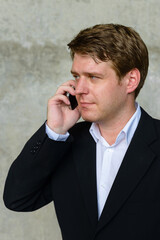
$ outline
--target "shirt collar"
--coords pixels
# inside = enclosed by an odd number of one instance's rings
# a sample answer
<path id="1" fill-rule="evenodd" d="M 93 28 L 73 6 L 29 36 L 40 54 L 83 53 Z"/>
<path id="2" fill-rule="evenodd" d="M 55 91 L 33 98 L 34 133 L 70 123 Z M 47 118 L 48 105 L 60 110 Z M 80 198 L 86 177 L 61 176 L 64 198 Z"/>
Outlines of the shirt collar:
<path id="1" fill-rule="evenodd" d="M 120 132 L 117 137 L 116 142 L 112 145 L 117 145 L 121 140 L 125 138 L 127 144 L 128 146 L 133 136 L 139 122 L 141 115 L 141 110 L 139 105 L 136 101 L 135 103 L 136 110 L 135 112 L 127 123 L 124 127 Z M 106 141 L 101 135 L 97 124 L 96 123 L 92 123 L 92 124 L 89 131 L 97 144 L 98 141 L 102 141 L 100 142 L 107 147 L 108 146 L 110 146 Z"/>

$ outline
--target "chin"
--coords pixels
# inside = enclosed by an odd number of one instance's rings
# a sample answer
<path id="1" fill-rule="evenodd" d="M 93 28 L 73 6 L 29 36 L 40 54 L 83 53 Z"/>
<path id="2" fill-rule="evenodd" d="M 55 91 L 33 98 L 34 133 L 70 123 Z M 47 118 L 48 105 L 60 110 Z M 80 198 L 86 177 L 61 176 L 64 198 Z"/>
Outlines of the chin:
<path id="1" fill-rule="evenodd" d="M 93 114 L 83 114 L 82 112 L 81 116 L 83 119 L 84 120 L 90 122 L 97 122 L 98 120 L 95 115 L 94 117 Z"/>

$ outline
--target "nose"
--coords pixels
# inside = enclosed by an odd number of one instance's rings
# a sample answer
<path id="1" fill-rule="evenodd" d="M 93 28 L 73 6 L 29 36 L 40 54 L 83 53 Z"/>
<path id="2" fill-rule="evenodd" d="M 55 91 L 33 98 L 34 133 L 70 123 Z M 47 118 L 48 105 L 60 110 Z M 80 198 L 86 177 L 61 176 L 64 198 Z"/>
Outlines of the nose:
<path id="1" fill-rule="evenodd" d="M 77 80 L 76 87 L 76 91 L 75 89 L 76 95 L 84 94 L 87 94 L 88 92 L 88 87 L 87 82 L 85 78 L 86 77 L 81 77 Z"/>

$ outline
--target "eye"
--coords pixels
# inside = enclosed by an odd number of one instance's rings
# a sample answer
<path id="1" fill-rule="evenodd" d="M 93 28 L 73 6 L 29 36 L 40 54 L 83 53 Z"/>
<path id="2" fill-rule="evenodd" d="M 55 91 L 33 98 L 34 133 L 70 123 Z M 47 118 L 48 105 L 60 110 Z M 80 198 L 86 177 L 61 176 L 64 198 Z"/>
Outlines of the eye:
<path id="1" fill-rule="evenodd" d="M 74 75 L 72 76 L 76 79 L 75 80 L 79 79 L 79 76 L 78 75 Z"/>
<path id="2" fill-rule="evenodd" d="M 91 78 L 89 79 L 94 79 L 92 80 L 97 79 L 97 77 L 93 75 L 88 76 Z"/>

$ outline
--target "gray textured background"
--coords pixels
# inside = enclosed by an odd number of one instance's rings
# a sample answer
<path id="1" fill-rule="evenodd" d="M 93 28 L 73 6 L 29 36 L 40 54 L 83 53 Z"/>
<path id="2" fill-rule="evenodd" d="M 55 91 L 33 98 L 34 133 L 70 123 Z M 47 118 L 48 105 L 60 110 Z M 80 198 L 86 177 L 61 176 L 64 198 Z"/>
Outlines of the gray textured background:
<path id="1" fill-rule="evenodd" d="M 70 72 L 71 62 L 66 45 L 79 30 L 98 23 L 118 23 L 134 27 L 138 31 L 149 48 L 150 58 L 150 64 L 149 73 L 144 87 L 138 100 L 142 107 L 146 109 L 152 116 L 160 118 L 160 109 L 159 105 L 160 93 L 160 39 L 159 22 L 160 18 L 159 14 L 160 4 L 160 0 L 70 0 L 0 0 L 0 122 L 0 184 L 0 240 L 60 240 L 61 236 L 53 208 L 53 203 L 33 213 L 16 213 L 8 210 L 3 206 L 2 195 L 5 178 L 9 167 L 22 148 L 27 139 L 33 134 L 46 119 L 46 107 L 48 98 L 52 96 L 60 83 L 71 78 Z"/>

